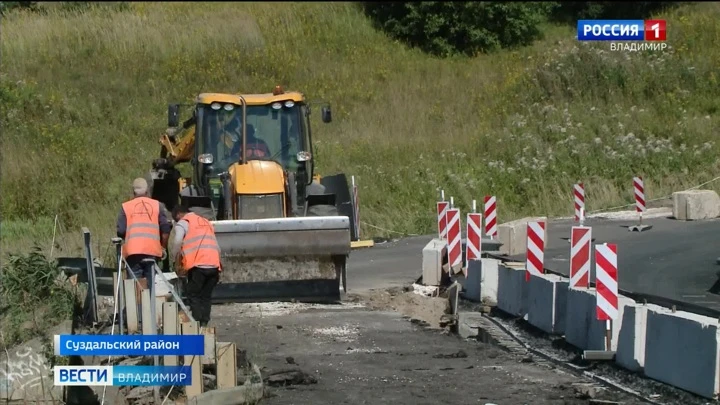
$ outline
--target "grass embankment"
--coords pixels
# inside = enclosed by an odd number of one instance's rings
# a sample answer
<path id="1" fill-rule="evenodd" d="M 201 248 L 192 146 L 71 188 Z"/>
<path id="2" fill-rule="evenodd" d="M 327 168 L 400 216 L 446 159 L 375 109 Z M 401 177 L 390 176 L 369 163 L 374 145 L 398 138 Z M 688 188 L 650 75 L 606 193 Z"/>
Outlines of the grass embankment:
<path id="1" fill-rule="evenodd" d="M 644 175 L 648 199 L 709 180 L 717 171 L 720 145 L 716 144 L 720 87 L 716 71 L 720 63 L 720 4 L 693 4 L 659 17 L 668 19 L 668 51 L 635 53 L 609 52 L 609 44 L 579 44 L 574 38 L 574 27 L 548 27 L 545 39 L 528 48 L 472 58 L 436 59 L 392 41 L 376 30 L 355 5 L 338 3 L 232 4 L 135 3 L 127 9 L 103 8 L 78 16 L 59 13 L 12 15 L 3 23 L 1 100 L 3 132 L 2 171 L 3 250 L 29 246 L 29 241 L 50 239 L 55 214 L 73 239 L 80 240 L 79 225 L 88 226 L 103 242 L 112 235 L 118 206 L 128 195 L 131 179 L 145 174 L 159 151 L 158 137 L 165 128 L 167 102 L 189 100 L 202 91 L 266 92 L 278 83 L 334 103 L 334 123 L 324 126 L 315 115 L 313 121 L 319 172 L 354 174 L 360 183 L 363 222 L 404 233 L 428 233 L 434 230 L 434 203 L 441 187 L 463 210 L 486 194 L 498 195 L 501 222 L 526 215 L 570 215 L 572 211 L 571 185 L 580 179 L 586 183 L 588 211 L 632 202 L 631 176 Z M 394 236 L 364 224 L 364 236 Z"/>

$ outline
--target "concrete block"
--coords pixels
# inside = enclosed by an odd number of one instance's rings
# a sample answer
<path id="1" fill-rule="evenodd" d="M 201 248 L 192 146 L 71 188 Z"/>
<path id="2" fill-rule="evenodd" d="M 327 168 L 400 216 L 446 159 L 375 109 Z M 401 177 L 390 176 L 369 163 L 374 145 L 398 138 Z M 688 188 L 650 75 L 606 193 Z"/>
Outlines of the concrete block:
<path id="1" fill-rule="evenodd" d="M 525 271 L 524 267 L 518 266 L 511 266 L 506 263 L 499 265 L 498 274 L 497 307 L 510 315 L 523 316 L 527 313 L 527 283 L 525 280 Z"/>
<path id="2" fill-rule="evenodd" d="M 482 319 L 482 314 L 478 312 L 458 312 L 458 333 L 461 338 L 465 338 L 476 337 L 480 331 L 478 329 L 482 326 L 481 317 Z"/>
<path id="3" fill-rule="evenodd" d="M 596 316 L 596 293 L 594 288 L 583 289 L 569 288 L 567 294 L 565 334 L 565 340 L 572 345 L 582 350 L 606 350 L 606 322 L 598 320 Z M 625 307 L 636 303 L 631 299 L 620 295 L 618 302 L 618 319 L 612 322 L 612 333 L 611 350 L 616 351 Z"/>
<path id="4" fill-rule="evenodd" d="M 423 271 L 422 276 L 423 284 L 426 285 L 436 286 L 440 285 L 443 270 L 442 269 L 443 259 L 447 253 L 447 245 L 445 241 L 436 237 L 428 243 L 423 249 L 422 269 Z"/>
<path id="5" fill-rule="evenodd" d="M 547 217 L 527 217 L 498 225 L 498 239 L 502 244 L 499 248 L 500 254 L 509 255 L 516 255 L 525 253 L 527 246 L 527 223 L 530 222 L 543 220 L 547 221 Z M 548 240 L 547 227 L 546 228 L 546 241 Z"/>
<path id="6" fill-rule="evenodd" d="M 483 302 L 494 306 L 497 302 L 498 284 L 498 272 L 499 260 L 486 258 L 478 260 L 473 260 L 468 263 L 467 275 L 467 279 L 462 283 L 465 290 L 464 297 L 469 300 L 477 302 Z"/>
<path id="7" fill-rule="evenodd" d="M 593 307 L 591 311 L 591 317 L 596 322 L 590 322 L 590 328 L 588 332 L 588 344 L 591 346 L 586 350 L 604 350 L 606 345 L 606 322 L 596 320 L 595 297 L 593 297 Z M 635 301 L 627 297 L 620 295 L 618 301 L 618 318 L 612 322 L 612 333 L 611 350 L 616 352 L 624 315 L 624 311 L 627 306 L 636 304 Z"/>
<path id="8" fill-rule="evenodd" d="M 673 215 L 676 219 L 683 220 L 697 220 L 717 218 L 720 214 L 720 197 L 714 190 L 691 190 L 672 193 L 673 203 Z"/>
<path id="9" fill-rule="evenodd" d="M 641 371 L 644 367 L 647 318 L 647 309 L 662 310 L 662 307 L 651 304 L 634 304 L 625 306 L 618 339 L 615 362 L 619 365 L 629 370 L 636 372 Z"/>
<path id="10" fill-rule="evenodd" d="M 540 276 L 532 276 L 527 286 L 528 292 L 527 291 L 528 302 L 527 306 L 528 322 L 534 326 L 549 334 L 560 334 L 564 333 L 565 327 L 565 316 L 567 305 L 567 292 L 569 284 L 569 279 L 558 276 L 547 274 Z"/>
<path id="11" fill-rule="evenodd" d="M 647 322 L 644 372 L 646 376 L 713 400 L 720 392 L 720 332 L 717 319 L 680 311 L 673 313 L 666 309 L 647 309 Z"/>

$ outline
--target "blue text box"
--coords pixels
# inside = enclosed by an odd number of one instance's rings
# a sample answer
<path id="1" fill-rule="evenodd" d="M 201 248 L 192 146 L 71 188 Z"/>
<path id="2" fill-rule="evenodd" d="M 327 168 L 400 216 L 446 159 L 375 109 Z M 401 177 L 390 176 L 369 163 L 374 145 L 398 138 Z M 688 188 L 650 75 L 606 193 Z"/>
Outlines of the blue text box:
<path id="1" fill-rule="evenodd" d="M 577 37 L 579 41 L 640 41 L 644 40 L 644 20 L 578 20 L 577 27 Z"/>
<path id="2" fill-rule="evenodd" d="M 73 355 L 129 356 L 136 355 L 204 355 L 204 335 L 55 335 L 54 343 L 56 355 L 68 356 Z"/>
<path id="3" fill-rule="evenodd" d="M 118 386 L 187 386 L 192 384 L 192 379 L 191 366 L 113 366 L 112 375 L 113 380 L 111 385 Z"/>

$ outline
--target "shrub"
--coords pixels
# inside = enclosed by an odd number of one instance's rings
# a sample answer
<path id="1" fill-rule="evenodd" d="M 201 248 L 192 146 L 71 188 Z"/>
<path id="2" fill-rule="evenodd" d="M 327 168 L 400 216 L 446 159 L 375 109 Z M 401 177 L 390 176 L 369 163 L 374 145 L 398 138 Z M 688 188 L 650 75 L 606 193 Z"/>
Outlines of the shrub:
<path id="1" fill-rule="evenodd" d="M 64 320 L 71 319 L 76 306 L 75 296 L 68 286 L 58 281 L 61 272 L 54 261 L 47 259 L 39 247 L 35 246 L 31 252 L 26 255 L 18 254 L 10 254 L 7 261 L 3 267 L 0 279 L 0 294 L 3 306 L 2 311 L 3 317 L 2 321 L 3 339 L 0 345 L 10 346 L 37 335 Z"/>
<path id="2" fill-rule="evenodd" d="M 365 12 L 377 26 L 391 36 L 434 55 L 445 56 L 458 53 L 469 55 L 522 45 L 526 45 L 541 37 L 540 25 L 557 5 L 553 2 L 528 2 L 524 3 L 502 2 L 421 2 L 415 3 L 380 2 L 376 3 L 364 3 Z"/>

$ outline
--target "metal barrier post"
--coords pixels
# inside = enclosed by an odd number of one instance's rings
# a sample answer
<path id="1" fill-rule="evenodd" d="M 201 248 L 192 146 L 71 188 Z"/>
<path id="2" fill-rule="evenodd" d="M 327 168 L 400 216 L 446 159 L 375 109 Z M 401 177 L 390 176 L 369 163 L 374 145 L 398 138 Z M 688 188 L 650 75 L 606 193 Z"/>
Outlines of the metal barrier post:
<path id="1" fill-rule="evenodd" d="M 122 248 L 122 238 L 117 237 L 110 239 L 116 248 L 117 270 L 118 286 L 116 286 L 118 303 L 119 326 L 120 334 L 123 335 L 125 326 L 124 317 L 125 304 L 124 295 L 124 285 Z"/>
<path id="2" fill-rule="evenodd" d="M 89 306 L 88 310 L 92 313 L 85 313 L 85 321 L 91 320 L 93 324 L 97 324 L 98 320 L 97 288 L 96 278 L 94 264 L 94 260 L 91 247 L 91 235 L 89 230 L 86 226 L 82 228 L 84 236 L 84 240 L 88 281 L 88 288 L 87 299 Z"/>

